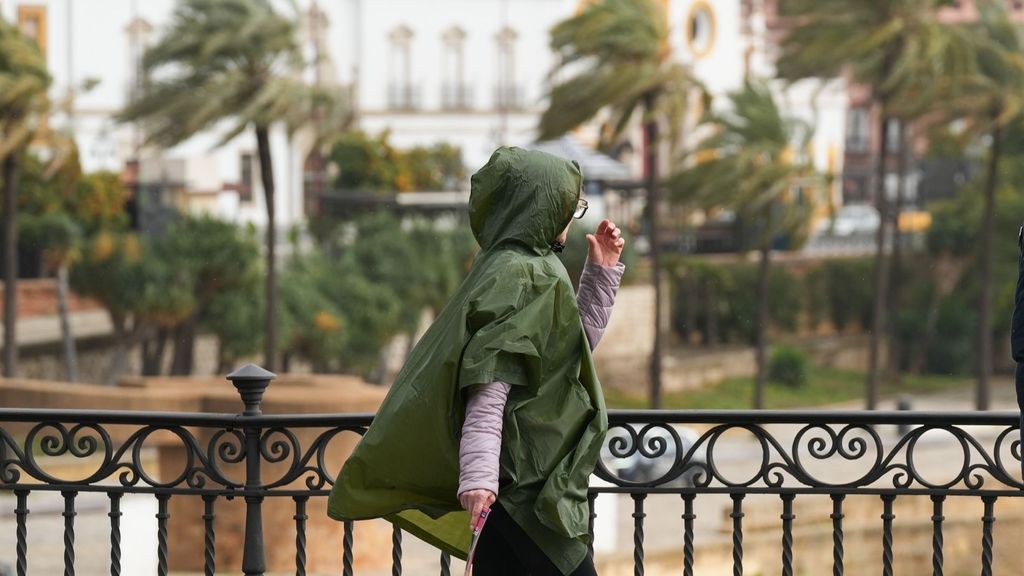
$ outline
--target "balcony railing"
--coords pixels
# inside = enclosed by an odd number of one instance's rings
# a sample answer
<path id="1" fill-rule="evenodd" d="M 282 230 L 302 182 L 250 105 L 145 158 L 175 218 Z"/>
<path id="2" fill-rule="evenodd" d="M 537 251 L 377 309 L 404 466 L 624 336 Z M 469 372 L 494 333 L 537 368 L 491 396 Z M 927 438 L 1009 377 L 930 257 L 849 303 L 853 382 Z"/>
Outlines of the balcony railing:
<path id="1" fill-rule="evenodd" d="M 694 575 L 695 500 L 717 494 L 732 500 L 729 515 L 733 574 L 742 574 L 744 562 L 744 502 L 747 495 L 778 495 L 782 509 L 778 552 L 784 575 L 791 575 L 802 551 L 793 549 L 794 505 L 800 498 L 830 498 L 831 574 L 844 574 L 844 505 L 848 496 L 879 498 L 883 512 L 880 518 L 881 565 L 871 573 L 893 574 L 895 501 L 899 498 L 930 498 L 932 515 L 916 520 L 931 523 L 931 565 L 935 575 L 944 571 L 943 508 L 947 497 L 978 499 L 984 510 L 976 531 L 982 547 L 977 562 L 983 575 L 992 575 L 995 507 L 1000 498 L 1021 497 L 1018 413 L 811 411 L 682 411 L 612 410 L 609 435 L 595 475 L 609 484 L 590 489 L 591 533 L 596 516 L 594 502 L 600 493 L 629 494 L 634 503 L 633 560 L 636 575 L 644 571 L 645 501 L 650 494 L 676 494 L 682 499 L 681 536 L 684 575 Z M 273 375 L 249 365 L 228 376 L 241 395 L 245 409 L 239 414 L 145 412 L 0 408 L 0 491 L 15 495 L 17 574 L 28 574 L 33 562 L 28 550 L 29 500 L 38 492 L 59 492 L 63 499 L 63 574 L 75 574 L 76 499 L 81 492 L 100 492 L 109 498 L 110 574 L 121 574 L 121 500 L 125 494 L 152 494 L 157 503 L 158 574 L 168 574 L 170 499 L 193 498 L 204 536 L 202 562 L 205 573 L 239 567 L 218 565 L 215 525 L 223 500 L 244 499 L 245 530 L 241 569 L 248 576 L 266 572 L 262 513 L 266 499 L 292 500 L 294 526 L 274 525 L 274 541 L 288 541 L 294 529 L 296 575 L 306 574 L 306 531 L 310 500 L 327 497 L 336 469 L 326 461 L 329 447 L 346 433 L 364 434 L 373 415 L 262 415 L 262 395 Z M 95 462 L 95 470 L 84 477 L 65 478 L 54 475 L 47 464 L 52 457 Z M 156 473 L 147 469 L 146 450 L 153 445 L 176 450 L 179 465 Z M 341 550 L 344 575 L 353 574 L 354 522 L 345 522 Z M 402 574 L 402 531 L 393 527 L 391 539 L 392 574 Z M 439 574 L 451 574 L 450 557 L 441 553 Z M 935 466 L 935 449 L 956 458 L 941 457 Z M 646 467 L 634 465 L 639 461 L 657 464 Z"/>
<path id="2" fill-rule="evenodd" d="M 468 84 L 445 84 L 442 86 L 441 103 L 442 109 L 449 110 L 465 110 L 471 108 L 473 95 L 472 86 Z"/>
<path id="3" fill-rule="evenodd" d="M 421 91 L 419 86 L 411 84 L 389 84 L 388 91 L 388 105 L 391 110 L 418 110 L 421 105 Z"/>
<path id="4" fill-rule="evenodd" d="M 521 85 L 513 85 L 499 84 L 494 87 L 494 95 L 495 107 L 500 110 L 519 110 L 525 108 L 525 93 Z"/>

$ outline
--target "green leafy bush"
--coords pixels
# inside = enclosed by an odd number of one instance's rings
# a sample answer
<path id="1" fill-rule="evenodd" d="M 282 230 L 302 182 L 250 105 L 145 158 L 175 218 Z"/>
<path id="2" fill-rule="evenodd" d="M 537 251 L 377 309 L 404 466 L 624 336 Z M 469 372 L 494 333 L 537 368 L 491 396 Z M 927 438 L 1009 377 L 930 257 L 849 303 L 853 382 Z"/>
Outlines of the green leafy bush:
<path id="1" fill-rule="evenodd" d="M 828 304 L 829 317 L 836 330 L 841 331 L 856 322 L 863 330 L 871 327 L 871 320 L 873 300 L 872 284 L 874 264 L 871 258 L 847 260 L 831 260 L 824 263 L 822 270 L 824 277 L 825 300 Z"/>
<path id="2" fill-rule="evenodd" d="M 800 387 L 808 384 L 809 362 L 805 353 L 799 349 L 787 346 L 778 346 L 773 351 L 769 363 L 768 379 L 771 381 L 791 387 Z"/>
<path id="3" fill-rule="evenodd" d="M 689 289 L 674 289 L 676 301 L 673 312 L 674 328 L 680 333 L 684 333 L 687 313 L 686 306 L 697 306 L 696 312 L 690 312 L 703 336 L 703 340 L 710 343 L 727 342 L 753 344 L 757 333 L 757 264 L 710 265 L 702 263 L 687 263 L 682 272 L 690 281 Z M 774 267 L 769 274 L 769 321 L 772 325 L 787 331 L 796 331 L 802 306 L 800 285 L 794 275 L 781 267 Z"/>

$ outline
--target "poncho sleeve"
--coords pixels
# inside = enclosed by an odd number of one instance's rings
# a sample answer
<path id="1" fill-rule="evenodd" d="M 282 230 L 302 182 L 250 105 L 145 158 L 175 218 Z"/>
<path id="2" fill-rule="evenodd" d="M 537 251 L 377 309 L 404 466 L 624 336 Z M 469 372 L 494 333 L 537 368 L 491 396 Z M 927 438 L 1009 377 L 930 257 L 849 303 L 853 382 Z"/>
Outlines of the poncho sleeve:
<path id="1" fill-rule="evenodd" d="M 526 386 L 535 380 L 530 377 L 532 371 L 539 370 L 544 340 L 551 332 L 555 314 L 553 293 L 557 288 L 554 282 L 534 281 L 522 267 L 513 262 L 493 275 L 476 290 L 468 305 L 466 322 L 470 336 L 463 352 L 459 370 L 459 387 L 463 390 L 476 384 L 489 384 L 495 381 L 502 381 L 514 386 Z"/>

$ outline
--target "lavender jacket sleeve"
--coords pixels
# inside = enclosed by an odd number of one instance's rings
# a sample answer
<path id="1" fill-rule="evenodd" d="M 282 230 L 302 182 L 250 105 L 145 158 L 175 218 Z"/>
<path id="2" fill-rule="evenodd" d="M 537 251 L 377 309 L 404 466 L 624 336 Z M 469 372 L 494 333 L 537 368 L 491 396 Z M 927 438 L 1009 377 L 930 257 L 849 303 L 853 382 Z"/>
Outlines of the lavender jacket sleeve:
<path id="1" fill-rule="evenodd" d="M 510 387 L 506 382 L 497 381 L 493 383 L 471 387 L 460 443 L 460 473 L 458 495 L 469 490 L 486 489 L 498 494 L 499 458 L 504 407 Z M 604 267 L 588 260 L 584 267 L 577 296 L 577 301 L 584 329 L 592 350 L 596 347 L 607 325 L 625 266 L 621 262 L 613 267 Z"/>

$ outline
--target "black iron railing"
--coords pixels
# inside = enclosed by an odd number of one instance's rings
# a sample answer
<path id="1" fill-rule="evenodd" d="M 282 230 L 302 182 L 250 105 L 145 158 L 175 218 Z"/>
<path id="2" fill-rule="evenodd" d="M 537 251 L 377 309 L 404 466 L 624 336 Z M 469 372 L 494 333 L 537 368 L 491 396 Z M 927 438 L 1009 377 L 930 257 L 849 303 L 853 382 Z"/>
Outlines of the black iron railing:
<path id="1" fill-rule="evenodd" d="M 844 574 L 844 501 L 848 495 L 872 495 L 881 499 L 882 574 L 893 574 L 893 504 L 898 496 L 929 497 L 932 502 L 932 573 L 943 574 L 943 502 L 950 496 L 981 498 L 984 510 L 980 528 L 982 575 L 992 575 L 993 526 L 997 499 L 1024 496 L 1018 476 L 1021 464 L 1017 413 L 810 411 L 682 411 L 612 410 L 608 440 L 595 474 L 611 485 L 591 489 L 591 531 L 595 517 L 594 502 L 599 493 L 629 493 L 634 502 L 634 573 L 644 574 L 645 499 L 652 494 L 678 494 L 683 501 L 682 538 L 684 575 L 694 575 L 694 500 L 701 494 L 726 494 L 732 500 L 731 523 L 733 574 L 743 574 L 743 500 L 750 494 L 777 494 L 782 502 L 781 543 L 782 573 L 793 575 L 793 502 L 802 494 L 828 495 L 832 504 L 832 574 Z M 306 574 L 306 526 L 309 499 L 327 497 L 336 469 L 327 464 L 328 445 L 342 433 L 364 434 L 373 414 L 337 415 L 262 415 L 261 396 L 274 375 L 251 365 L 228 376 L 243 397 L 244 409 L 240 414 L 223 414 L 2 408 L 0 412 L 0 489 L 16 495 L 16 569 L 19 576 L 29 573 L 27 530 L 30 496 L 37 491 L 58 491 L 64 499 L 64 574 L 75 575 L 75 533 L 76 497 L 83 492 L 102 492 L 109 497 L 111 575 L 121 574 L 121 500 L 124 494 L 151 493 L 157 499 L 158 575 L 167 575 L 169 499 L 184 496 L 203 499 L 204 572 L 212 576 L 218 564 L 215 551 L 217 507 L 222 498 L 243 498 L 246 504 L 244 550 L 240 568 L 245 575 L 262 575 L 266 570 L 261 513 L 265 497 L 288 498 L 294 500 L 295 574 Z M 157 436 L 176 445 L 185 458 L 181 472 L 173 477 L 160 477 L 147 469 L 142 450 Z M 96 470 L 85 478 L 65 479 L 50 474 L 40 460 L 59 456 L 99 460 Z M 923 445 L 952 448 L 963 460 L 942 466 L 939 474 L 919 468 L 914 458 Z M 344 575 L 353 574 L 353 522 L 345 522 L 342 545 Z M 402 531 L 392 529 L 392 574 L 402 573 Z M 284 471 L 271 478 L 261 478 L 261 463 L 277 464 Z M 449 556 L 441 553 L 440 574 L 450 574 Z M 859 464 L 858 473 L 844 475 L 844 464 Z M 747 464 L 742 477 L 736 477 L 736 460 Z"/>

